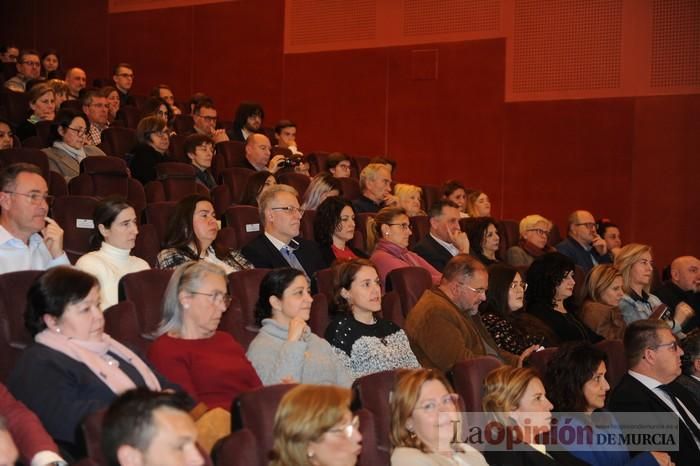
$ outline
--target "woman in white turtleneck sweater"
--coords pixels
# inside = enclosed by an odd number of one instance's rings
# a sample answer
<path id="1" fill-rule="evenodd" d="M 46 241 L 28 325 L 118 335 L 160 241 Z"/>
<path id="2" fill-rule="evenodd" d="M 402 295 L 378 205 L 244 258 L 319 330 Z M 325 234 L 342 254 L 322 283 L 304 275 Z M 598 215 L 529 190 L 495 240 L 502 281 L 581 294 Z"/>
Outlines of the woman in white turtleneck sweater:
<path id="1" fill-rule="evenodd" d="M 130 255 L 135 243 L 138 232 L 138 221 L 134 210 L 122 197 L 109 197 L 100 202 L 96 207 L 93 217 L 94 229 L 92 241 L 94 247 L 101 245 L 99 250 L 84 255 L 76 262 L 76 267 L 97 277 L 100 284 L 102 309 L 104 310 L 118 302 L 118 284 L 120 279 L 127 274 L 149 269 L 148 263 L 143 259 Z"/>

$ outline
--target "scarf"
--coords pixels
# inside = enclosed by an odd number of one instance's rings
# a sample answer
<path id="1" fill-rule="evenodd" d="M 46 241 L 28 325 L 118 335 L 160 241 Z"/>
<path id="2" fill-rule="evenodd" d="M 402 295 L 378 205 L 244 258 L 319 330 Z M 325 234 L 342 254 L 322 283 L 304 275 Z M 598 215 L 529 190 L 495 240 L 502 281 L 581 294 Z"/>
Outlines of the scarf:
<path id="1" fill-rule="evenodd" d="M 106 334 L 103 334 L 99 342 L 86 341 L 69 338 L 59 333 L 47 329 L 35 335 L 35 341 L 64 354 L 74 360 L 84 364 L 104 383 L 117 395 L 136 387 L 133 381 L 119 368 L 114 359 L 109 357 L 108 352 L 112 352 L 128 362 L 137 369 L 151 391 L 161 391 L 160 383 L 149 367 L 132 351 Z"/>
<path id="2" fill-rule="evenodd" d="M 518 245 L 526 252 L 531 256 L 535 258 L 539 257 L 547 253 L 556 252 L 556 249 L 551 246 L 547 244 L 544 248 L 540 249 L 528 241 L 527 241 L 521 237 L 519 240 Z"/>
<path id="3" fill-rule="evenodd" d="M 410 266 L 424 267 L 418 256 L 407 249 L 382 238 L 377 243 L 374 250 L 382 250 L 406 263 Z"/>
<path id="4" fill-rule="evenodd" d="M 67 153 L 79 163 L 85 158 L 87 157 L 84 148 L 76 149 L 70 146 L 62 141 L 55 141 L 52 146 Z"/>

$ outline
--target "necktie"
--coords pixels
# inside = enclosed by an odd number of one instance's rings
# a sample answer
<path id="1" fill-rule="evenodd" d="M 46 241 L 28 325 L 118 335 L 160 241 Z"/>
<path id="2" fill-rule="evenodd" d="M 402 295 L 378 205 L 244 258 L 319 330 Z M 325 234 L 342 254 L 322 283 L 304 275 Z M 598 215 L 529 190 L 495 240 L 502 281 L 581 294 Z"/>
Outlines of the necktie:
<path id="1" fill-rule="evenodd" d="M 669 395 L 670 398 L 676 408 L 682 419 L 695 438 L 697 443 L 700 441 L 700 429 L 693 421 L 679 401 L 675 396 L 674 391 L 672 387 L 668 385 L 660 385 L 656 387 L 662 390 Z M 695 412 L 694 415 L 698 415 Z"/>
<path id="2" fill-rule="evenodd" d="M 291 267 L 306 273 L 302 265 L 299 261 L 294 252 L 289 246 L 286 246 L 281 249 L 282 254 Z"/>

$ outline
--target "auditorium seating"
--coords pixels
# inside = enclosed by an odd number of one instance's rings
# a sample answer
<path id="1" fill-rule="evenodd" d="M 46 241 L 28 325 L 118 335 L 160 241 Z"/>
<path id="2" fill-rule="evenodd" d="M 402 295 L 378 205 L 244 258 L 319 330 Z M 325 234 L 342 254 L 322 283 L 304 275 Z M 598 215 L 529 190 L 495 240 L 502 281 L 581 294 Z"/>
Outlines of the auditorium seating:
<path id="1" fill-rule="evenodd" d="M 466 412 L 475 412 L 482 410 L 481 404 L 483 396 L 483 381 L 488 373 L 501 366 L 501 362 L 496 358 L 492 356 L 483 356 L 459 362 L 453 367 L 451 373 L 455 391 L 461 396 L 463 403 L 463 410 Z"/>
<path id="2" fill-rule="evenodd" d="M 129 301 L 133 303 L 138 311 L 136 313 L 142 336 L 148 339 L 153 339 L 153 333 L 157 328 L 161 319 L 162 309 L 162 299 L 173 270 L 150 269 L 125 275 L 119 282 L 119 301 Z"/>
<path id="3" fill-rule="evenodd" d="M 131 128 L 115 127 L 110 127 L 101 132 L 101 142 L 98 146 L 108 155 L 123 158 L 127 158 L 127 156 L 136 145 L 137 143 L 136 134 L 135 130 Z"/>
<path id="4" fill-rule="evenodd" d="M 92 249 L 90 245 L 90 239 L 94 232 L 93 214 L 98 201 L 96 198 L 87 196 L 62 196 L 55 199 L 51 212 L 53 219 L 64 229 L 64 239 L 63 243 L 65 252 L 72 263 Z"/>
<path id="5" fill-rule="evenodd" d="M 421 240 L 430 233 L 430 218 L 426 215 L 417 215 L 409 218 L 410 225 L 411 229 L 411 234 L 409 238 L 409 249 Z"/>
<path id="6" fill-rule="evenodd" d="M 286 184 L 291 186 L 296 189 L 300 198 L 303 198 L 305 192 L 308 187 L 310 182 L 310 178 L 306 175 L 290 171 L 283 171 L 276 175 L 277 181 L 280 184 Z"/>
<path id="7" fill-rule="evenodd" d="M 420 298 L 425 290 L 432 288 L 432 279 L 430 273 L 426 269 L 419 267 L 402 267 L 391 271 L 386 278 L 386 291 L 396 291 L 400 297 L 401 303 L 401 308 L 405 318 Z"/>
<path id="8" fill-rule="evenodd" d="M 138 310 L 133 302 L 129 301 L 122 301 L 104 310 L 104 332 L 117 341 L 124 344 L 139 354 L 145 355 L 151 342 L 150 340 L 143 337 L 137 315 Z"/>
<path id="9" fill-rule="evenodd" d="M 235 272 L 228 275 L 230 293 L 237 298 L 240 304 L 243 323 L 246 329 L 251 331 L 256 332 L 258 327 L 256 323 L 255 314 L 255 310 L 259 292 L 260 285 L 265 275 L 270 271 L 267 269 L 252 269 Z"/>
<path id="10" fill-rule="evenodd" d="M 341 185 L 343 198 L 352 201 L 359 198 L 361 196 L 361 192 L 359 183 L 356 178 L 337 178 Z"/>
<path id="11" fill-rule="evenodd" d="M 178 201 L 187 196 L 194 194 L 209 195 L 209 190 L 204 186 L 196 181 L 196 169 L 193 165 L 189 164 L 174 162 L 163 162 L 156 165 L 157 180 L 148 182 L 145 186 L 146 197 L 147 203 L 170 201 Z"/>
<path id="12" fill-rule="evenodd" d="M 11 164 L 20 162 L 33 164 L 39 167 L 44 178 L 47 182 L 50 194 L 54 196 L 61 196 L 67 194 L 67 186 L 65 180 L 62 175 L 49 170 L 49 164 L 48 159 L 45 153 L 38 149 L 28 148 L 14 148 L 0 151 L 0 168 L 4 167 Z"/>
<path id="13" fill-rule="evenodd" d="M 255 207 L 240 205 L 234 205 L 226 210 L 224 216 L 225 224 L 233 229 L 235 233 L 236 249 L 240 249 L 258 236 L 263 233 L 263 228 L 260 222 L 259 210 Z"/>
<path id="14" fill-rule="evenodd" d="M 166 201 L 164 202 L 158 202 L 147 204 L 145 211 L 145 218 L 147 223 L 154 226 L 157 234 L 158 240 L 161 245 L 164 244 L 168 223 L 175 209 L 177 203 L 172 201 Z"/>
<path id="15" fill-rule="evenodd" d="M 355 380 L 353 384 L 353 391 L 355 395 L 355 399 L 360 408 L 366 408 L 374 414 L 376 434 L 377 450 L 388 453 L 392 450 L 389 439 L 390 424 L 391 420 L 389 401 L 389 397 L 395 383 L 396 377 L 395 371 L 384 371 L 361 377 Z"/>
<path id="16" fill-rule="evenodd" d="M 245 168 L 232 167 L 234 168 L 227 168 L 221 171 L 219 175 L 220 182 L 228 187 L 231 199 L 233 203 L 237 203 L 241 200 L 248 178 L 255 173 L 255 171 Z"/>

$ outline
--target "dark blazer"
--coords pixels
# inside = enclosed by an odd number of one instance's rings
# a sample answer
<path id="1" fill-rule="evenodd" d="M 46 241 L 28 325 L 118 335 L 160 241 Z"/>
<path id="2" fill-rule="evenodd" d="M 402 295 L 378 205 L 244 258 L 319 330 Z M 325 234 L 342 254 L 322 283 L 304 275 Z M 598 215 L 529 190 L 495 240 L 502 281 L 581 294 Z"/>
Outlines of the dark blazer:
<path id="1" fill-rule="evenodd" d="M 700 407 L 700 381 L 688 375 L 682 374 L 673 382 L 685 388 L 693 397 L 696 403 Z"/>
<path id="2" fill-rule="evenodd" d="M 514 451 L 491 451 L 487 450 L 483 452 L 485 459 L 490 466 L 589 466 L 588 463 L 579 459 L 565 451 L 548 451 L 550 457 L 526 445 L 521 445 L 519 449 Z"/>
<path id="3" fill-rule="evenodd" d="M 415 244 L 412 250 L 428 262 L 437 270 L 441 273 L 449 261 L 453 257 L 448 250 L 441 245 L 429 234 Z"/>
<path id="4" fill-rule="evenodd" d="M 670 413 L 674 412 L 660 398 L 640 382 L 629 374 L 625 374 L 619 383 L 610 394 L 609 401 L 609 409 L 614 412 L 647 412 Z M 679 451 L 672 451 L 668 452 L 676 466 L 687 466 L 696 465 L 700 452 L 689 429 L 685 425 L 679 418 L 680 436 Z M 696 418 L 700 420 L 700 408 L 689 393 L 682 387 L 673 382 L 678 393 L 678 397 Z"/>
<path id="5" fill-rule="evenodd" d="M 279 251 L 272 243 L 263 233 L 240 250 L 245 257 L 257 268 L 275 268 L 290 267 L 290 265 Z M 317 244 L 313 241 L 307 240 L 300 238 L 295 238 L 299 244 L 299 248 L 295 251 L 295 255 L 301 264 L 309 278 L 313 279 L 316 272 L 326 267 Z"/>
<path id="6" fill-rule="evenodd" d="M 132 156 L 130 162 L 130 166 L 132 177 L 138 180 L 144 185 L 150 181 L 156 180 L 157 174 L 155 166 L 159 163 L 172 161 L 167 155 L 162 154 L 148 144 L 138 144 L 131 152 Z"/>
<path id="7" fill-rule="evenodd" d="M 579 265 L 586 274 L 594 266 L 592 257 L 593 259 L 594 257 L 598 264 L 612 263 L 611 257 L 607 254 L 601 255 L 593 248 L 587 252 L 581 244 L 569 237 L 567 237 L 558 244 L 556 245 L 556 249 L 561 253 L 565 255 L 574 261 L 576 265 Z"/>
<path id="8" fill-rule="evenodd" d="M 235 141 L 246 142 L 246 141 L 245 137 L 244 137 L 241 129 L 233 127 L 226 131 L 228 136 L 230 140 Z"/>
<path id="9" fill-rule="evenodd" d="M 671 311 L 675 314 L 675 308 L 680 302 L 684 302 L 690 306 L 695 311 L 695 315 L 688 320 L 684 326 L 684 331 L 688 332 L 700 325 L 700 292 L 696 293 L 689 291 L 685 291 L 669 280 L 658 287 L 653 292 L 662 302 L 668 306 Z"/>
<path id="10" fill-rule="evenodd" d="M 336 260 L 335 256 L 330 245 L 320 245 L 319 243 L 319 247 L 325 266 L 324 268 L 329 268 Z M 354 247 L 349 244 L 345 245 L 359 258 L 365 258 L 365 259 L 369 257 L 367 253 L 359 249 Z"/>
<path id="11" fill-rule="evenodd" d="M 356 213 L 375 213 L 384 207 L 384 203 L 377 204 L 375 202 L 363 195 L 358 198 L 351 201 L 354 209 Z"/>

